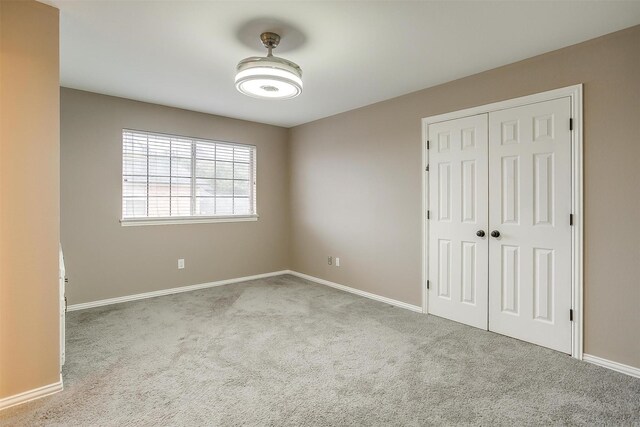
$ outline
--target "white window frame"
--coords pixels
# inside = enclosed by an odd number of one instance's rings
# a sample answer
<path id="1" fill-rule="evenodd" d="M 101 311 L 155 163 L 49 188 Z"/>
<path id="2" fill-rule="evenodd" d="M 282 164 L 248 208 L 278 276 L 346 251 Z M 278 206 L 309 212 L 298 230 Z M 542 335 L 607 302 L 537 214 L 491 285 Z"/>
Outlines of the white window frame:
<path id="1" fill-rule="evenodd" d="M 257 221 L 259 217 L 257 213 L 257 148 L 255 145 L 193 137 L 188 137 L 180 135 L 132 129 L 123 127 L 121 135 L 121 147 L 124 143 L 124 136 L 125 132 L 132 132 L 142 134 L 191 140 L 192 146 L 192 153 L 195 153 L 195 142 L 216 143 L 235 146 L 248 147 L 253 150 L 253 161 L 250 168 L 251 197 L 253 201 L 254 213 L 243 215 L 238 214 L 205 216 L 200 215 L 158 217 L 123 217 L 124 189 L 124 182 L 122 182 L 121 191 L 120 220 L 121 226 L 135 226 L 158 225 L 210 223 L 225 222 L 238 222 Z M 192 191 L 191 200 L 192 206 L 195 202 L 195 173 L 196 161 L 192 154 L 191 172 L 192 184 Z M 123 178 L 124 169 L 121 169 L 120 178 Z M 121 160 L 121 168 L 123 163 Z"/>

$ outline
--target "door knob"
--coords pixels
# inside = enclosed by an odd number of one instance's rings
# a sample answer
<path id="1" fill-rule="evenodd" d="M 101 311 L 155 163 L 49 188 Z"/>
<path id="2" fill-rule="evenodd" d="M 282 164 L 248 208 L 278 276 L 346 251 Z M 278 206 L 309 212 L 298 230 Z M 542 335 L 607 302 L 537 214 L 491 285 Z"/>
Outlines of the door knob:
<path id="1" fill-rule="evenodd" d="M 478 230 L 476 233 L 477 236 L 479 237 L 483 237 L 485 236 L 485 232 L 482 230 Z"/>
<path id="2" fill-rule="evenodd" d="M 498 238 L 500 236 L 500 232 L 496 230 L 495 230 L 491 232 L 491 236 L 495 238 Z"/>

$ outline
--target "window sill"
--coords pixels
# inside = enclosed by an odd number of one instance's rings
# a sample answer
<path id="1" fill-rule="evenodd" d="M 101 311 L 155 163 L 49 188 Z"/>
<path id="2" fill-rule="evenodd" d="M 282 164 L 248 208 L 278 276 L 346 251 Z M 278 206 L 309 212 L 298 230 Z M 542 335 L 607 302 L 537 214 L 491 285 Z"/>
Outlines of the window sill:
<path id="1" fill-rule="evenodd" d="M 120 220 L 121 226 L 137 226 L 160 225 L 194 224 L 203 223 L 237 222 L 258 221 L 258 215 L 247 215 L 245 216 L 224 216 L 202 217 L 174 217 L 152 218 L 129 218 Z"/>

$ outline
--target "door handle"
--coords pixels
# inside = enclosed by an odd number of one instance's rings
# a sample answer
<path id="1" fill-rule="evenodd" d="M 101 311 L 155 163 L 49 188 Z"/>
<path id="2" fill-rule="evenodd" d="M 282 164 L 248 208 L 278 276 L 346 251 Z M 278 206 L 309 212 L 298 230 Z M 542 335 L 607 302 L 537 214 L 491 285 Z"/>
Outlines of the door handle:
<path id="1" fill-rule="evenodd" d="M 500 232 L 496 230 L 495 230 L 491 232 L 491 236 L 495 238 L 501 237 L 500 236 Z"/>
<path id="2" fill-rule="evenodd" d="M 484 230 L 478 230 L 476 233 L 477 236 L 482 238 L 483 236 L 484 238 L 485 234 Z"/>

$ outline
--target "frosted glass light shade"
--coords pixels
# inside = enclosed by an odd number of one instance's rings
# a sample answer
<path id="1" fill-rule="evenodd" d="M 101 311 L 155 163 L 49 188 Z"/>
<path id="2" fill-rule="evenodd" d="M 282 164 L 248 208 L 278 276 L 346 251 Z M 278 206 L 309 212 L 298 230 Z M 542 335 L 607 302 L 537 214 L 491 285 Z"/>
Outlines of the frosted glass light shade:
<path id="1" fill-rule="evenodd" d="M 238 65 L 235 79 L 236 87 L 241 93 L 252 97 L 264 99 L 290 99 L 299 95 L 302 91 L 303 86 L 302 77 L 302 71 L 299 66 L 294 63 L 281 58 L 270 56 L 272 57 L 252 57 L 242 60 Z"/>

